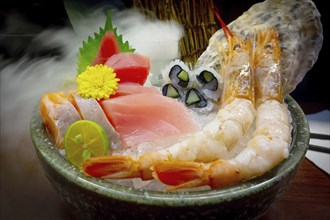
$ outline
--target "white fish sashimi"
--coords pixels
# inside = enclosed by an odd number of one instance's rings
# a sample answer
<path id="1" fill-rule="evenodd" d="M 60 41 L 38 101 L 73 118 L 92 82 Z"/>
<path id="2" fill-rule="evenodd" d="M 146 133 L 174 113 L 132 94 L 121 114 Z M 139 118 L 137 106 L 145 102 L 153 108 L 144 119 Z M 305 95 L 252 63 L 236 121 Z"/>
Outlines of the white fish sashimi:
<path id="1" fill-rule="evenodd" d="M 69 99 L 79 112 L 82 118 L 88 120 L 94 121 L 95 122 L 102 126 L 106 133 L 108 137 L 109 141 L 109 143 L 112 143 L 111 148 L 113 149 L 117 149 L 120 147 L 121 143 L 119 134 L 118 134 L 110 123 L 105 114 L 103 110 L 99 104 L 96 100 L 92 98 L 86 99 L 82 97 L 74 92 L 70 92 L 69 95 Z"/>

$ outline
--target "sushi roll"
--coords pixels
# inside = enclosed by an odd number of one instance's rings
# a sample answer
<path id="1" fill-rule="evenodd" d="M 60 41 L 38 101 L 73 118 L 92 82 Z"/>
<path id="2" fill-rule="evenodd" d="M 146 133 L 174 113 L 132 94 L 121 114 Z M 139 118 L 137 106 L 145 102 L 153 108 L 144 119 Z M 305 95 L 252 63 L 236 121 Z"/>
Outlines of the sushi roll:
<path id="1" fill-rule="evenodd" d="M 197 89 L 193 88 L 192 88 L 188 90 L 185 97 L 185 104 L 188 106 L 192 106 L 192 105 L 199 108 L 202 108 L 207 106 L 207 101 L 203 96 Z"/>
<path id="2" fill-rule="evenodd" d="M 192 75 L 196 78 L 198 85 L 197 87 L 205 97 L 213 100 L 216 101 L 219 99 L 223 86 L 223 82 L 222 78 L 218 72 L 214 69 L 210 67 L 202 67 L 193 71 Z"/>
<path id="3" fill-rule="evenodd" d="M 215 104 L 216 106 L 222 90 L 223 82 L 221 77 L 213 68 L 207 67 L 202 67 L 195 70 L 191 71 L 185 63 L 177 59 L 177 60 L 172 61 L 166 66 L 162 72 L 162 74 L 165 84 L 162 88 L 162 94 L 167 97 L 176 98 L 181 102 L 191 109 L 194 109 L 199 112 L 201 111 L 206 112 L 211 111 Z"/>
<path id="4" fill-rule="evenodd" d="M 190 71 L 188 67 L 185 63 L 178 59 L 172 61 L 163 69 L 162 74 L 165 84 L 171 83 L 171 84 L 177 88 L 180 88 L 180 90 L 184 90 L 189 87 L 190 87 L 190 79 L 191 81 Z"/>
<path id="5" fill-rule="evenodd" d="M 179 91 L 173 84 L 169 83 L 165 85 L 164 85 L 162 89 L 162 94 L 165 96 L 172 98 L 181 98 L 181 95 Z"/>

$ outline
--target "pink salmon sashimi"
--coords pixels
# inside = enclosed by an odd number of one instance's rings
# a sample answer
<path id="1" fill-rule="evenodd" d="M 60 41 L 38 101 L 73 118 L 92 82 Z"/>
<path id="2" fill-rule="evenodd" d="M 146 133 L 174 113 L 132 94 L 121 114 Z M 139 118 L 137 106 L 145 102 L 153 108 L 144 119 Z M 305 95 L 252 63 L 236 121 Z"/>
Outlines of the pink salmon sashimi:
<path id="1" fill-rule="evenodd" d="M 198 125 L 191 117 L 186 107 L 181 103 L 174 99 L 157 94 L 146 93 L 142 94 L 127 95 L 100 101 L 102 107 L 109 120 L 121 136 L 122 144 L 127 147 L 133 147 L 145 142 L 151 142 L 158 139 L 192 133 L 199 129 Z"/>
<path id="2" fill-rule="evenodd" d="M 119 96 L 137 94 L 146 93 L 150 93 L 157 94 L 161 95 L 161 91 L 155 87 L 149 87 L 143 86 L 140 84 L 131 82 L 127 82 L 125 83 L 120 83 L 116 92 L 116 94 L 112 95 L 111 94 L 111 98 Z"/>

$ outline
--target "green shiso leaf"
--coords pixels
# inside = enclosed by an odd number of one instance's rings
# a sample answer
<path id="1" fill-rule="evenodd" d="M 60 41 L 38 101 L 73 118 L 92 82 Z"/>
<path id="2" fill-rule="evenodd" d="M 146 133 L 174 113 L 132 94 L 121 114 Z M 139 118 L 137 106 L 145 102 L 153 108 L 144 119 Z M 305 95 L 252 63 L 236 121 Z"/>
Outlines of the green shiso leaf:
<path id="1" fill-rule="evenodd" d="M 118 35 L 117 32 L 117 28 L 114 28 L 112 24 L 111 15 L 112 15 L 110 9 L 106 14 L 106 22 L 104 28 L 100 28 L 98 33 L 94 33 L 94 37 L 89 36 L 87 40 L 82 42 L 82 46 L 79 50 L 78 59 L 78 64 L 77 71 L 78 69 L 78 74 L 82 73 L 87 67 L 87 66 L 91 65 L 96 56 L 97 53 L 99 49 L 102 38 L 107 31 L 111 30 L 114 34 L 119 44 L 121 53 L 122 52 L 133 52 L 136 50 L 133 48 L 131 48 L 128 41 L 123 42 L 122 35 Z"/>

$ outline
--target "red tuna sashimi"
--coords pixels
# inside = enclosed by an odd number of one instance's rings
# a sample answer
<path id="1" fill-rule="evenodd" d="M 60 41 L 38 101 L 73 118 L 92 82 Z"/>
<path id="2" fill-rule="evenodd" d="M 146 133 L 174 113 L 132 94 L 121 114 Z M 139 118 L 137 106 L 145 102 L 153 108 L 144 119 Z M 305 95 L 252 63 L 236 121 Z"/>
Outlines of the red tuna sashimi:
<path id="1" fill-rule="evenodd" d="M 186 107 L 175 99 L 156 94 L 146 93 L 142 94 L 138 94 L 116 97 L 117 98 L 99 101 L 108 118 L 121 137 L 122 144 L 131 147 L 136 146 L 144 142 L 151 142 L 160 138 L 169 137 L 192 133 L 198 130 L 198 125 L 190 116 Z"/>
<path id="2" fill-rule="evenodd" d="M 131 82 L 137 83 L 143 85 L 145 82 L 149 73 L 150 69 L 150 61 L 149 57 L 145 56 L 135 53 L 118 53 L 120 54 L 115 54 L 110 57 L 106 62 L 105 65 L 106 65 L 113 68 L 116 74 L 117 78 L 121 79 L 118 83 Z"/>
<path id="3" fill-rule="evenodd" d="M 113 32 L 111 31 L 107 31 L 102 38 L 98 52 L 92 64 L 93 66 L 97 64 L 104 64 L 108 59 L 110 57 L 115 54 L 121 53 L 120 52 L 120 47 L 116 38 Z"/>
<path id="4" fill-rule="evenodd" d="M 143 86 L 137 83 L 133 83 L 127 82 L 125 83 L 120 83 L 116 92 L 116 94 L 112 95 L 111 94 L 111 98 L 119 96 L 137 94 L 144 93 L 148 93 L 157 94 L 161 95 L 161 91 L 154 87 L 149 87 Z"/>

